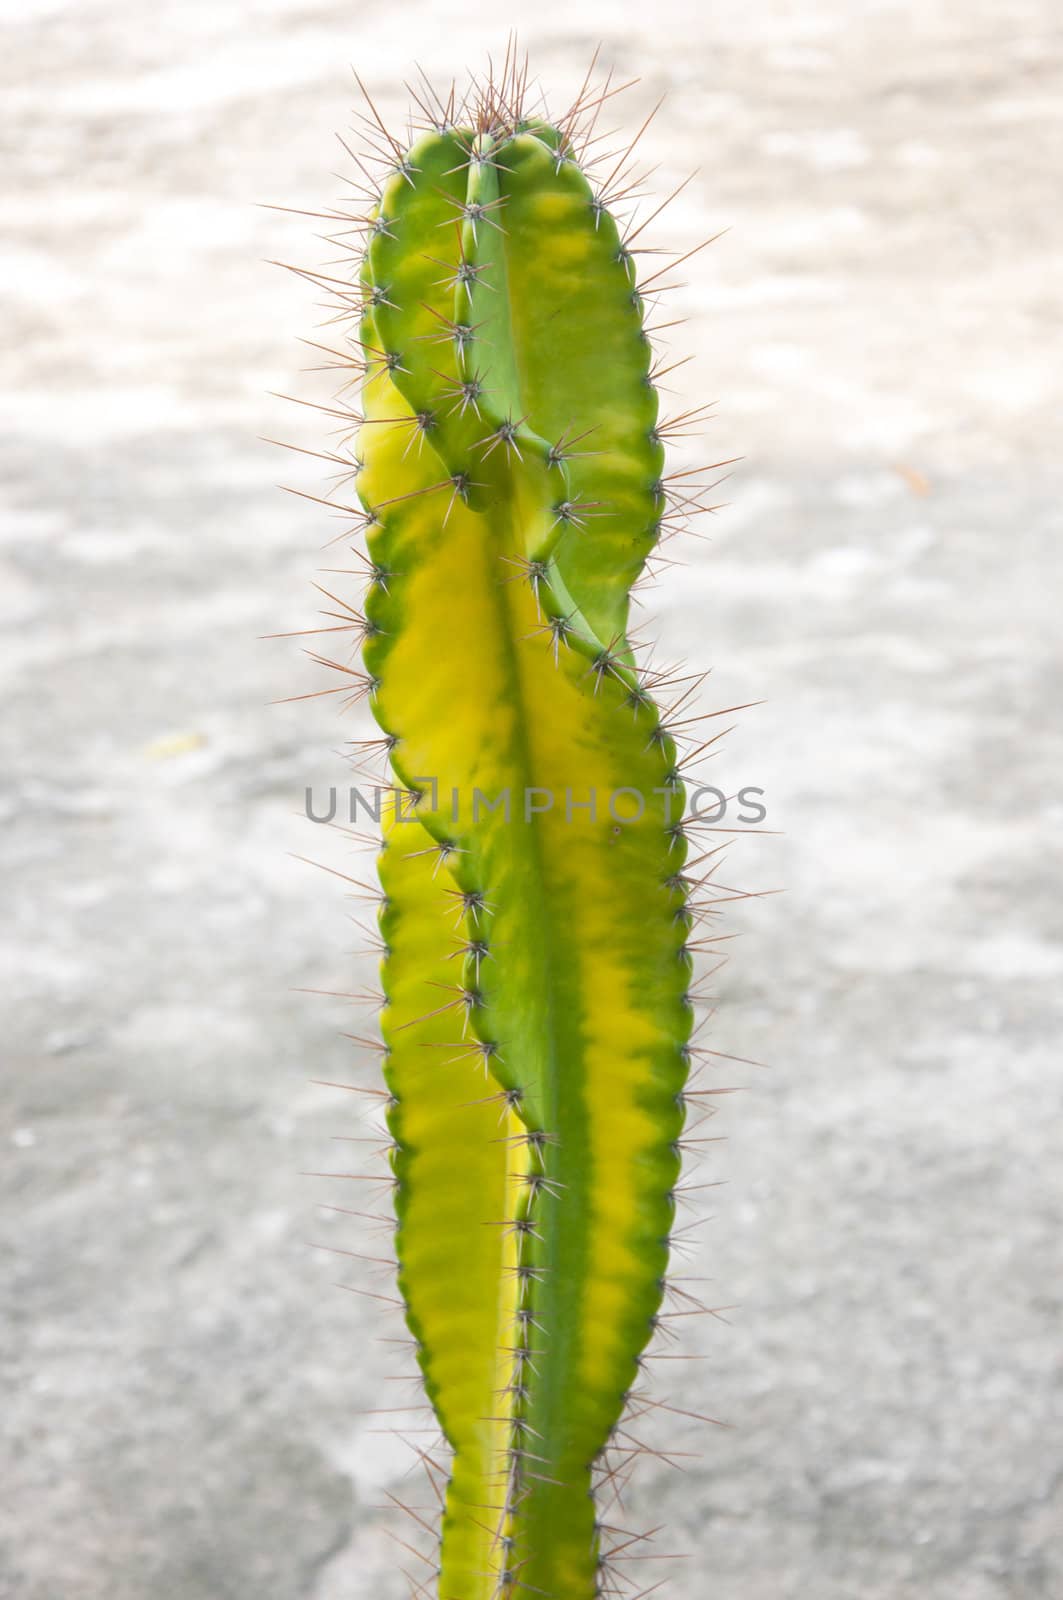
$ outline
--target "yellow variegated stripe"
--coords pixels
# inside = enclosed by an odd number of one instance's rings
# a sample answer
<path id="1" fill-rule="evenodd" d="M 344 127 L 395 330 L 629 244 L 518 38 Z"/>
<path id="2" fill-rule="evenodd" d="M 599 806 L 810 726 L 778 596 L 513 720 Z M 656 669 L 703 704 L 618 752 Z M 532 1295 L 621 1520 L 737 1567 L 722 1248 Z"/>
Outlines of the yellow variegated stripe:
<path id="1" fill-rule="evenodd" d="M 525 1155 L 506 1139 L 516 1124 L 478 1060 L 462 1049 L 460 1015 L 448 1009 L 460 980 L 467 921 L 454 894 L 454 883 L 430 836 L 415 818 L 403 821 L 390 805 L 379 877 L 386 898 L 379 921 L 387 947 L 381 970 L 386 1003 L 381 1022 L 387 1043 L 386 1080 L 393 1099 L 388 1122 L 394 1139 L 399 1280 L 429 1394 L 454 1455 L 444 1517 L 445 1576 L 449 1592 L 475 1600 L 490 1600 L 497 1588 L 501 1559 L 490 1500 L 500 1501 L 511 1432 L 503 1411 L 510 1368 L 503 1348 L 513 1337 L 516 1306 L 515 1241 L 497 1223 L 510 1212 Z"/>

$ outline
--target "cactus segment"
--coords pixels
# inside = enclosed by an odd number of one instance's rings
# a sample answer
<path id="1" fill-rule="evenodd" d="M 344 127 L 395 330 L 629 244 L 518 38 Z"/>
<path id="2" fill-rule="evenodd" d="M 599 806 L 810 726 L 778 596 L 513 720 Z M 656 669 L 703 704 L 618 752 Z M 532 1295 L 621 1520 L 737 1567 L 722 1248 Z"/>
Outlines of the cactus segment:
<path id="1" fill-rule="evenodd" d="M 641 295 L 616 223 L 577 162 L 568 126 L 528 120 L 487 96 L 467 127 L 445 118 L 401 156 L 381 187 L 360 269 L 363 384 L 357 482 L 374 580 L 366 600 L 363 657 L 394 780 L 414 804 L 388 822 L 381 858 L 385 1064 L 395 1186 L 399 1281 L 428 1395 L 453 1454 L 443 1516 L 439 1600 L 491 1600 L 522 1594 L 588 1600 L 604 1592 L 595 1479 L 638 1377 L 640 1358 L 657 1325 L 672 1232 L 689 1055 L 691 953 L 681 778 L 675 741 L 634 664 L 626 632 L 630 589 L 660 533 L 663 461 Z"/>
<path id="2" fill-rule="evenodd" d="M 543 139 L 526 134 L 511 139 L 498 154 L 498 177 L 505 231 L 496 247 L 504 256 L 508 313 L 518 380 L 512 402 L 531 430 L 566 462 L 568 490 L 581 535 L 561 540 L 557 560 L 560 573 L 599 639 L 615 645 L 625 634 L 629 591 L 656 539 L 663 452 L 656 438 L 657 394 L 649 378 L 651 351 L 644 333 L 633 265 L 622 246 L 615 220 L 597 205 L 590 183 L 574 161 L 559 158 Z M 487 295 L 485 279 L 472 308 L 475 322 Z"/>

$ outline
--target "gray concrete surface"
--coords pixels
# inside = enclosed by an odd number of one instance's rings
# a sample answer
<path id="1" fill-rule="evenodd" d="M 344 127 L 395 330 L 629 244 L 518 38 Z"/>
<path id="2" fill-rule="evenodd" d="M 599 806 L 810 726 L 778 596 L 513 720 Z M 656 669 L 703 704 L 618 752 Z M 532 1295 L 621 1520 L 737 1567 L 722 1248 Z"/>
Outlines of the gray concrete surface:
<path id="1" fill-rule="evenodd" d="M 664 1369 L 660 1392 L 734 1424 L 694 1438 L 684 1474 L 646 1465 L 627 1510 L 632 1523 L 663 1522 L 676 1600 L 995 1600 L 1063 1596 L 1060 1352 L 1060 654 L 1060 30 L 1050 0 L 611 5 L 524 0 L 483 24 L 480 6 L 216 0 L 46 0 L 5 6 L 1 26 L 5 335 L 0 351 L 6 513 L 0 549 L 3 696 L 4 1298 L 0 1592 L 6 1600 L 388 1600 L 407 1591 L 381 1506 L 387 1490 L 425 1501 L 405 1448 L 362 1411 L 408 1400 L 385 1308 L 332 1287 L 340 1272 L 306 1240 L 357 1247 L 355 1225 L 313 1208 L 337 1192 L 298 1174 L 336 1160 L 332 1135 L 355 1132 L 349 1104 L 306 1081 L 348 1074 L 345 1003 L 294 992 L 355 987 L 370 970 L 336 884 L 286 855 L 325 847 L 298 814 L 304 785 L 336 777 L 342 728 L 324 700 L 271 709 L 268 701 L 318 686 L 291 643 L 258 643 L 259 634 L 308 625 L 327 516 L 273 488 L 279 475 L 313 490 L 321 480 L 257 442 L 261 434 L 317 445 L 320 424 L 267 392 L 317 393 L 295 336 L 313 333 L 314 295 L 260 260 L 325 260 L 309 222 L 253 208 L 259 200 L 312 209 L 335 198 L 353 60 L 394 114 L 414 55 L 441 77 L 498 50 L 515 22 L 555 100 L 566 99 L 596 39 L 622 76 L 642 75 L 617 121 L 632 130 L 663 89 L 671 97 L 645 144 L 658 191 L 699 168 L 657 239 L 679 247 L 731 230 L 681 274 L 694 363 L 676 374 L 677 403 L 719 399 L 709 458 L 744 455 L 708 544 L 646 599 L 663 651 L 712 666 L 715 704 L 766 697 L 731 740 L 725 775 L 766 788 L 774 837 L 742 841 L 732 871 L 747 886 L 789 889 L 736 915 L 716 1044 L 773 1063 L 729 1102 L 706 1177 L 728 1178 L 689 1265 L 734 1312 L 690 1335 L 700 1362 Z"/>

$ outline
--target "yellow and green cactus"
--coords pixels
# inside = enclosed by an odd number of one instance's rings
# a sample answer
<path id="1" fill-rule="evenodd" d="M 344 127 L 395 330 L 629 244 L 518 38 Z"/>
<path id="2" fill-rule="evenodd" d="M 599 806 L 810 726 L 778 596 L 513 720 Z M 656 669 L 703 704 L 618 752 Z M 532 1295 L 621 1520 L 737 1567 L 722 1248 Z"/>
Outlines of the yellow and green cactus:
<path id="1" fill-rule="evenodd" d="M 360 626 L 367 689 L 399 797 L 386 821 L 380 857 L 384 1067 L 388 1095 L 399 1286 L 428 1396 L 452 1452 L 439 1547 L 439 1600 L 486 1600 L 523 1593 L 581 1600 L 603 1593 L 603 1544 L 593 1489 L 657 1325 L 667 1276 L 691 1051 L 691 892 L 675 727 L 653 701 L 654 674 L 638 669 L 627 633 L 630 592 L 669 517 L 651 346 L 633 259 L 603 194 L 580 164 L 580 124 L 589 93 L 555 125 L 524 114 L 517 72 L 459 108 L 437 102 L 409 148 L 380 133 L 387 172 L 372 200 L 359 272 L 355 368 L 361 375 L 356 481 L 371 577 Z"/>

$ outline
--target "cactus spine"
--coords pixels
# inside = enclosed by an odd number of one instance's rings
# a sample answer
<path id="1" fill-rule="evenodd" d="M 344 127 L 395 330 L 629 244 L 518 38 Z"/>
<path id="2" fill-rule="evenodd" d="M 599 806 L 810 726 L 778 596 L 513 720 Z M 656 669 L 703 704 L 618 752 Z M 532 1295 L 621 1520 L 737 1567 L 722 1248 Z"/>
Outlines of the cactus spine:
<path id="1" fill-rule="evenodd" d="M 556 125 L 523 114 L 521 75 L 513 65 L 460 109 L 437 102 L 408 149 L 381 132 L 386 176 L 372 199 L 359 275 L 356 351 L 342 357 L 361 382 L 356 481 L 371 577 L 360 628 L 368 696 L 407 815 L 390 815 L 380 851 L 383 1023 L 400 1288 L 428 1395 L 451 1451 L 439 1555 L 439 1600 L 488 1600 L 520 1593 L 583 1600 L 604 1592 L 603 1541 L 593 1492 L 657 1323 L 667 1271 L 691 1051 L 691 901 L 675 726 L 653 701 L 654 676 L 638 669 L 626 634 L 630 590 L 671 517 L 643 296 L 609 202 L 581 167 L 590 92 Z"/>

